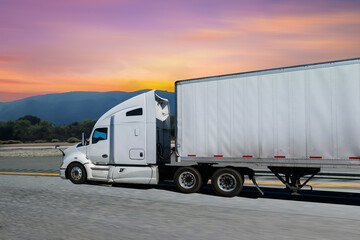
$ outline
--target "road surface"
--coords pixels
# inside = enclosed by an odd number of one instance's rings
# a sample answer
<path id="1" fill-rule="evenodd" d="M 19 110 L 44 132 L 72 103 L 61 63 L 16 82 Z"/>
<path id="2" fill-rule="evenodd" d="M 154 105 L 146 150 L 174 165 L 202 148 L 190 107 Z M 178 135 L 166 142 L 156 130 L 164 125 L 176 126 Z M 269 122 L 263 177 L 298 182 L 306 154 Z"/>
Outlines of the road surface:
<path id="1" fill-rule="evenodd" d="M 176 192 L 173 186 L 144 187 L 134 186 L 130 187 L 96 184 L 75 185 L 68 181 L 55 177 L 0 175 L 0 239 L 193 239 L 326 239 L 360 239 L 360 206 L 343 205 L 341 199 L 335 203 L 330 204 L 322 202 L 321 197 L 314 201 L 297 201 L 280 199 L 264 198 L 255 198 L 256 194 L 249 193 L 245 196 L 226 198 L 214 196 L 210 190 L 203 190 L 199 193 L 189 195 Z"/>
<path id="2" fill-rule="evenodd" d="M 62 156 L 46 156 L 44 157 L 0 157 L 0 172 L 24 172 L 45 173 L 59 173 L 60 166 L 62 162 Z"/>

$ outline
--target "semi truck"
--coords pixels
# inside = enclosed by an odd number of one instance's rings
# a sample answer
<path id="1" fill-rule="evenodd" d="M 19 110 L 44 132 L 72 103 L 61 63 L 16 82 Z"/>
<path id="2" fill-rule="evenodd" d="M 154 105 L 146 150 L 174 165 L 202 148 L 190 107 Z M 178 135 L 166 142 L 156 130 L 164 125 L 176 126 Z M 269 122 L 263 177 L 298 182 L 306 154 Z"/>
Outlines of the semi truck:
<path id="1" fill-rule="evenodd" d="M 82 142 L 65 150 L 59 176 L 78 185 L 87 181 L 101 181 L 111 183 L 144 184 L 157 184 L 164 181 L 173 181 L 179 191 L 186 193 L 195 193 L 211 180 L 212 189 L 219 195 L 229 197 L 237 196 L 242 190 L 245 176 L 251 179 L 258 190 L 263 193 L 256 183 L 254 170 L 258 167 L 266 167 L 294 194 L 303 187 L 323 168 L 360 168 L 360 58 L 342 60 L 255 71 L 177 81 L 175 85 L 175 140 L 172 147 L 169 101 L 158 96 L 154 90 L 136 96 L 115 106 L 99 118 L 94 127 L 88 141 L 83 137 Z"/>

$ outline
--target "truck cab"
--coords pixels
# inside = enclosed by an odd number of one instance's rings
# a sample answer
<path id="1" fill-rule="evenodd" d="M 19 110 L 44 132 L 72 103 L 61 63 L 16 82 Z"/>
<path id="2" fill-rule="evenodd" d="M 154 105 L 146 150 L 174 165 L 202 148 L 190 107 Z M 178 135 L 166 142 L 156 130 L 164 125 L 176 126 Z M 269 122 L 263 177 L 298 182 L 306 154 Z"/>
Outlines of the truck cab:
<path id="1" fill-rule="evenodd" d="M 170 114 L 168 100 L 162 98 L 157 95 L 153 89 L 151 91 L 141 94 L 119 104 L 102 115 L 96 123 L 89 138 L 88 143 L 83 142 L 71 147 L 64 151 L 63 163 L 60 169 L 60 174 L 62 178 L 70 179 L 73 183 L 82 183 L 88 180 L 110 182 L 126 183 L 157 184 L 159 177 L 157 164 L 169 161 L 170 145 Z"/>

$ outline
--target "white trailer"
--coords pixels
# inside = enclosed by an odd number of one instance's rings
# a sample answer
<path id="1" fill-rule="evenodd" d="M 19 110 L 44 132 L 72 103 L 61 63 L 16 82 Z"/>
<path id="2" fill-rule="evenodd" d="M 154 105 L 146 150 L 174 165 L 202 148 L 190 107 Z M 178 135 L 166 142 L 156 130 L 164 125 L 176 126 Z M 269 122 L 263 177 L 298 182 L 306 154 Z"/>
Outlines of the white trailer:
<path id="1" fill-rule="evenodd" d="M 360 58 L 273 69 L 179 81 L 175 84 L 176 104 L 176 122 L 175 145 L 170 159 L 170 125 L 169 106 L 167 100 L 158 97 L 154 91 L 139 95 L 114 107 L 100 118 L 93 129 L 89 144 L 83 143 L 66 150 L 60 173 L 63 178 L 68 178 L 76 184 L 91 180 L 111 182 L 155 184 L 162 180 L 172 180 L 180 191 L 189 193 L 196 192 L 211 179 L 214 191 L 223 196 L 234 196 L 240 193 L 244 179 L 244 175 L 248 175 L 256 185 L 253 168 L 260 166 L 268 167 L 287 187 L 294 192 L 303 187 L 322 167 L 340 168 L 360 168 Z M 305 182 L 301 183 L 300 178 L 309 175 Z"/>

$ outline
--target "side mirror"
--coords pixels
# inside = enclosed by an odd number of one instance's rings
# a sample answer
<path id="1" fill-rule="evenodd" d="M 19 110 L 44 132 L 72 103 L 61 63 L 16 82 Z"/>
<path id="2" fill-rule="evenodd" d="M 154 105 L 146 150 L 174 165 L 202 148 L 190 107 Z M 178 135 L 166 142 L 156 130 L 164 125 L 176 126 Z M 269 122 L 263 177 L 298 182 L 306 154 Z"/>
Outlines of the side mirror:
<path id="1" fill-rule="evenodd" d="M 62 152 L 62 155 L 65 156 L 65 154 L 63 150 L 59 148 L 61 147 L 58 145 L 57 146 L 56 144 L 55 149 L 57 149 Z"/>

